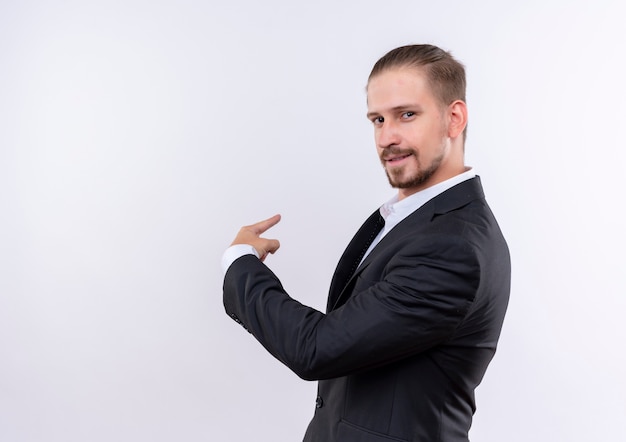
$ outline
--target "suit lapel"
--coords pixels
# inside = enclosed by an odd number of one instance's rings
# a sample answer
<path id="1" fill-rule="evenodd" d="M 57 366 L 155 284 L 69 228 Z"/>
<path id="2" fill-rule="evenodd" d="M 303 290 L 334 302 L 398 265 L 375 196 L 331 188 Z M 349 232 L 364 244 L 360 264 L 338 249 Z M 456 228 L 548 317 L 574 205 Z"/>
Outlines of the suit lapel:
<path id="1" fill-rule="evenodd" d="M 350 242 L 340 259 L 332 279 L 327 307 L 327 311 L 330 311 L 347 283 L 353 275 L 365 253 L 373 241 L 384 225 L 384 220 L 377 209 L 364 223 Z"/>
<path id="2" fill-rule="evenodd" d="M 378 225 L 379 210 L 375 211 L 365 222 L 348 245 L 338 264 L 331 283 L 327 307 L 327 311 L 337 308 L 349 297 L 350 283 L 357 275 L 365 269 L 372 260 L 376 259 L 380 251 L 401 241 L 409 233 L 427 224 L 438 215 L 444 214 L 462 207 L 474 200 L 485 198 L 480 179 L 477 175 L 476 177 L 458 184 L 435 197 L 411 214 L 392 229 L 370 253 L 359 267 L 359 263 L 363 255 L 384 224 Z"/>

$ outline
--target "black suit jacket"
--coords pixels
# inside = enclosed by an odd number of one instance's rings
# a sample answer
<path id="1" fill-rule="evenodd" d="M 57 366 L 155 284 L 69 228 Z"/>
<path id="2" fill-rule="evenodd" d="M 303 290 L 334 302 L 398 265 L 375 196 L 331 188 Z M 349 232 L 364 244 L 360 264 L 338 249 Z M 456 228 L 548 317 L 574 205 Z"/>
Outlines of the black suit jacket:
<path id="1" fill-rule="evenodd" d="M 277 277 L 255 257 L 247 255 L 236 260 L 227 271 L 224 283 L 224 304 L 227 312 L 257 338 L 266 349 L 304 379 L 319 381 L 316 410 L 305 436 L 306 442 L 466 441 L 475 407 L 474 392 L 495 352 L 508 301 L 510 285 L 510 260 L 507 246 L 495 219 L 484 198 L 480 180 L 476 177 L 457 185 L 434 198 L 406 218 L 387 234 L 352 275 L 353 262 L 364 246 L 353 239 L 340 261 L 331 285 L 326 314 L 305 306 L 288 296 Z"/>

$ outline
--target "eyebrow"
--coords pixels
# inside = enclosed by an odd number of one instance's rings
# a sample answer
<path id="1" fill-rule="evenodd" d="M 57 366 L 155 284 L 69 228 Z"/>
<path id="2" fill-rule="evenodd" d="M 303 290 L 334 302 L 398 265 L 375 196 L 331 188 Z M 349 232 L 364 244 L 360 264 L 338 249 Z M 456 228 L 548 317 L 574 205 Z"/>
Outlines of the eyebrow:
<path id="1" fill-rule="evenodd" d="M 420 106 L 416 104 L 405 104 L 407 105 L 403 105 L 395 106 L 390 109 L 387 110 L 391 112 L 392 113 L 397 113 L 403 111 L 410 110 L 414 110 L 417 112 L 421 112 L 422 110 L 421 106 Z M 381 112 L 368 112 L 366 115 L 368 119 L 370 119 L 375 116 L 379 116 Z"/>

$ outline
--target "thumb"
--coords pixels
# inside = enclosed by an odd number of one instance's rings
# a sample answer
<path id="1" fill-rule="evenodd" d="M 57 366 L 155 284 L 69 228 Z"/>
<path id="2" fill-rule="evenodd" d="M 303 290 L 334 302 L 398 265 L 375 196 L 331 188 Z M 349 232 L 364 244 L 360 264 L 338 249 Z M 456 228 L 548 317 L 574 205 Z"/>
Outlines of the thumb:
<path id="1" fill-rule="evenodd" d="M 264 261 L 268 254 L 273 254 L 279 249 L 280 245 L 279 241 L 274 239 L 268 239 L 270 240 L 265 240 L 264 248 L 260 251 L 259 250 L 260 260 Z"/>

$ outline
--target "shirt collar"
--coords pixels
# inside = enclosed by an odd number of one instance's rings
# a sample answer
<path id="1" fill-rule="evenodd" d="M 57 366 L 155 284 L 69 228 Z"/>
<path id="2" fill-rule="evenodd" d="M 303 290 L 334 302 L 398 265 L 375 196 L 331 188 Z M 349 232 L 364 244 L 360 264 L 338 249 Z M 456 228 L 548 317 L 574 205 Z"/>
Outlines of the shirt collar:
<path id="1" fill-rule="evenodd" d="M 413 194 L 399 201 L 397 194 L 392 198 L 380 207 L 380 213 L 387 223 L 388 221 L 397 220 L 396 223 L 403 219 L 433 198 L 454 186 L 462 182 L 475 177 L 476 174 L 473 168 L 469 168 L 464 172 Z"/>

